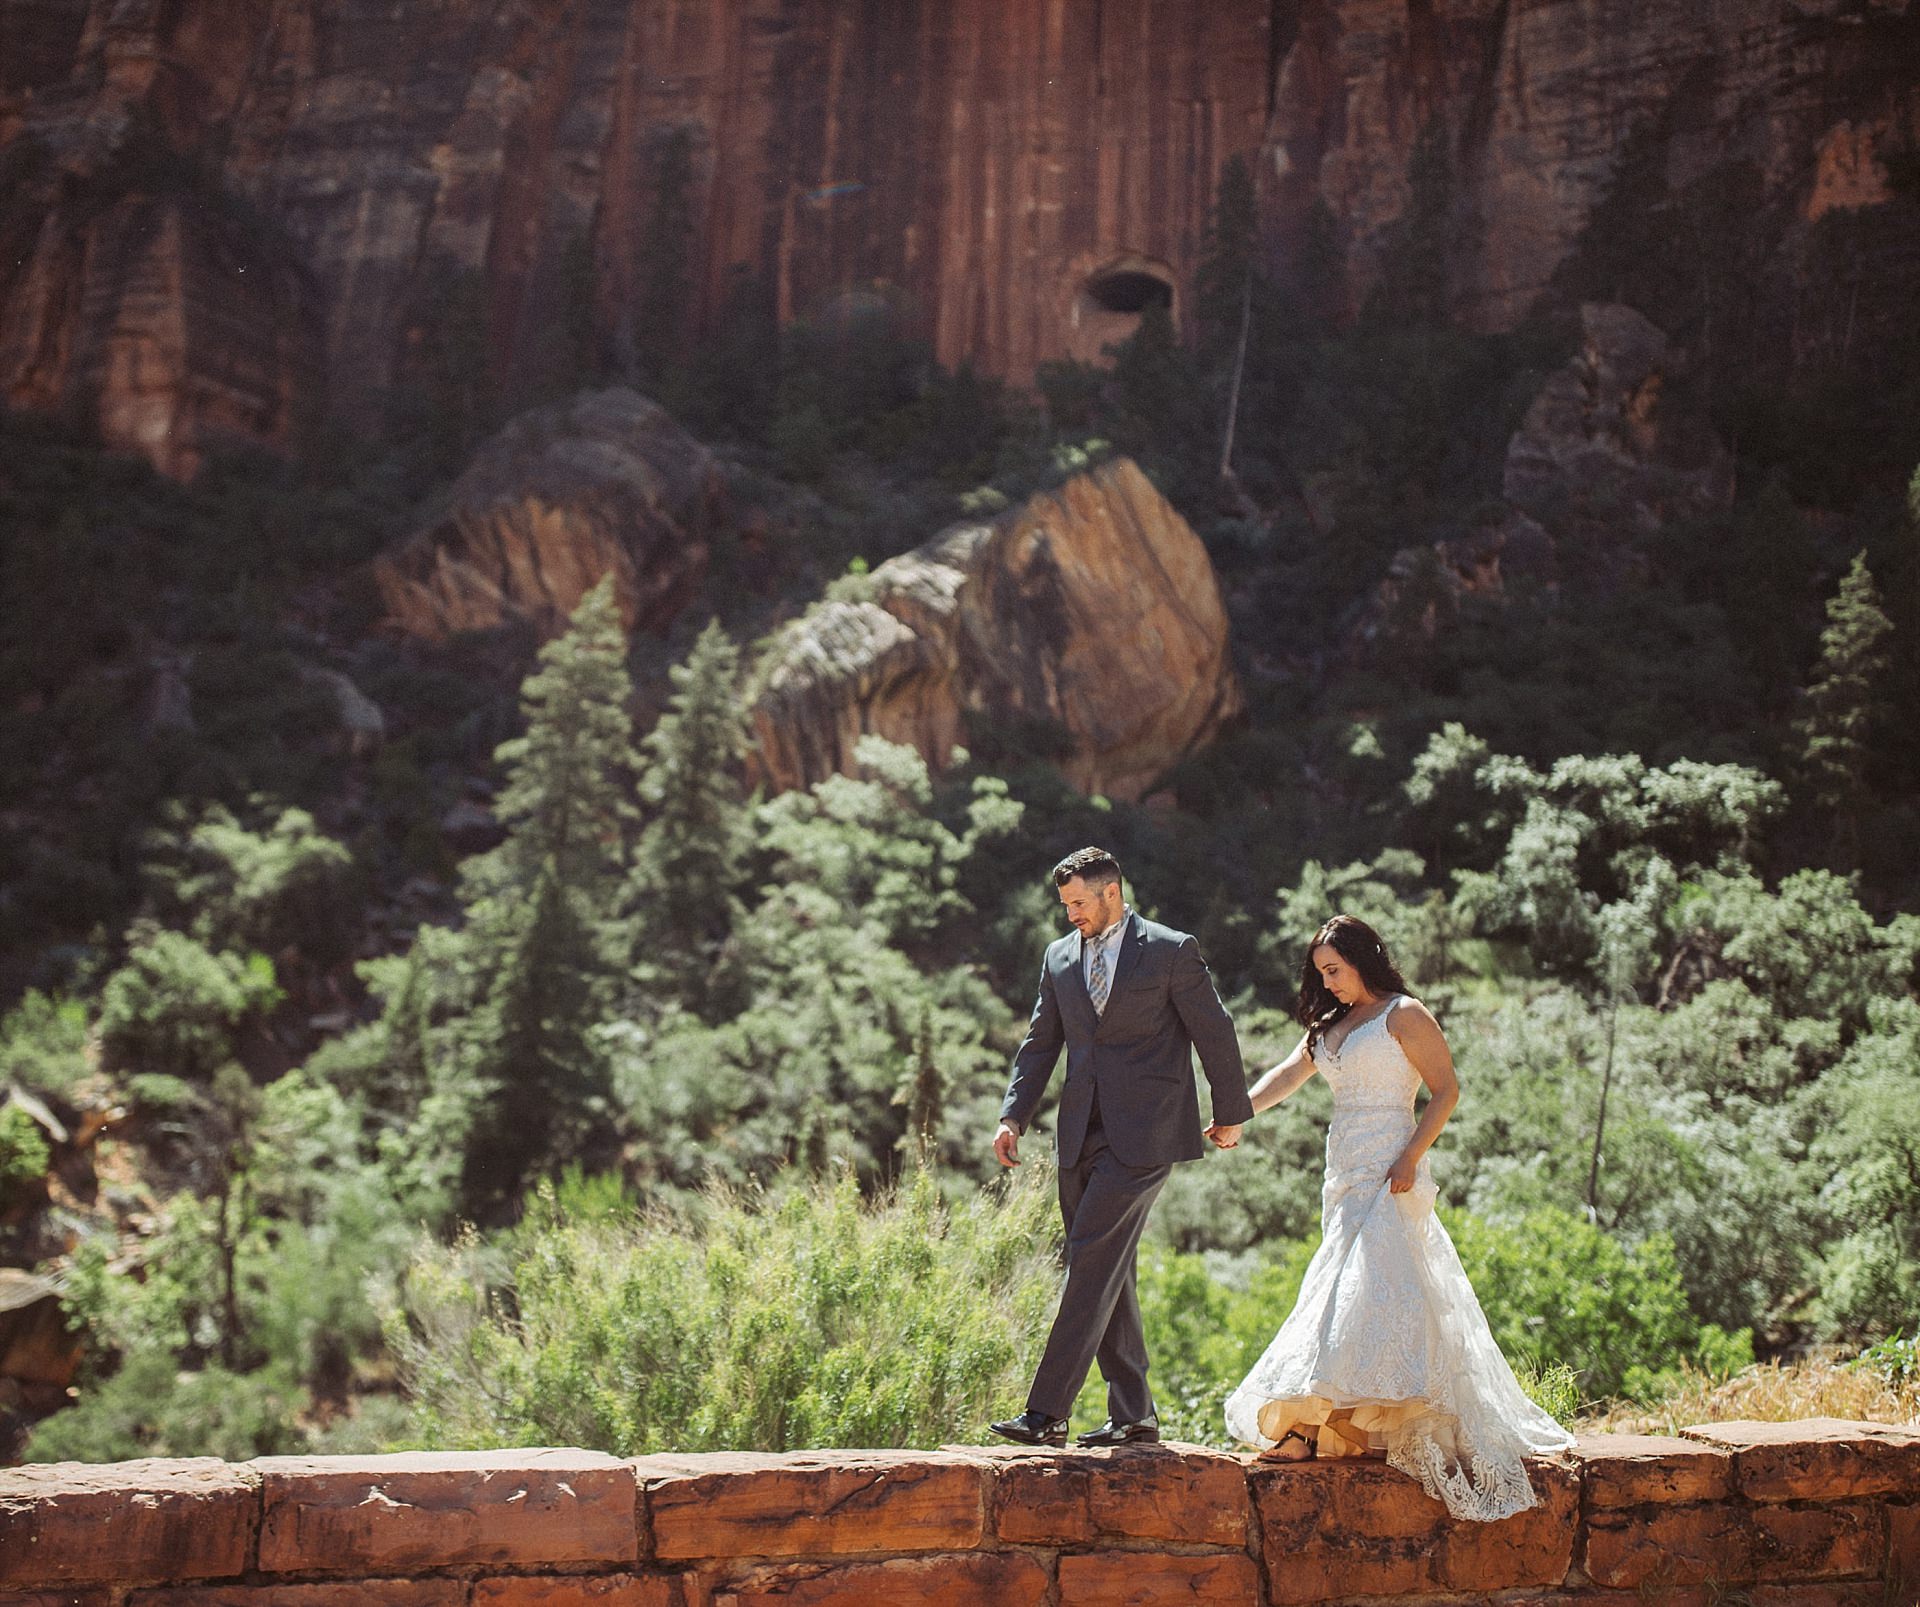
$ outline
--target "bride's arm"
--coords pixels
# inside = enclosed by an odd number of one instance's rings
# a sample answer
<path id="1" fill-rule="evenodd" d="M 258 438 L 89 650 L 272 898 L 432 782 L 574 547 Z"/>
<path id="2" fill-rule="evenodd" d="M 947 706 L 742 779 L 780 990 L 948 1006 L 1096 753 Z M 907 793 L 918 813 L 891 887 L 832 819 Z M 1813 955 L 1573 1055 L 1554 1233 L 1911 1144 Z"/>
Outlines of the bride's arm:
<path id="1" fill-rule="evenodd" d="M 1413 1184 L 1415 1169 L 1457 1106 L 1460 1088 L 1443 1031 L 1426 1007 L 1415 999 L 1396 1005 L 1387 1026 L 1431 1093 L 1416 1129 L 1388 1174 L 1392 1193 L 1406 1192 Z"/>
<path id="2" fill-rule="evenodd" d="M 1255 1114 L 1276 1105 L 1294 1093 L 1312 1077 L 1317 1069 L 1307 1050 L 1307 1039 L 1303 1036 L 1299 1044 L 1289 1056 L 1263 1074 L 1249 1091 L 1252 1107 Z"/>

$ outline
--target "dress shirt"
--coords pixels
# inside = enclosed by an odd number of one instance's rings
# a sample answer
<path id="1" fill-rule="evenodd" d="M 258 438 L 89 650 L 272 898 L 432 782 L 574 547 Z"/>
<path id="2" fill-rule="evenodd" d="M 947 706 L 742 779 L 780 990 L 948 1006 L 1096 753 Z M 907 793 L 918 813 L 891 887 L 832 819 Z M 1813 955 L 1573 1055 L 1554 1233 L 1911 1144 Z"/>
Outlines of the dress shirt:
<path id="1" fill-rule="evenodd" d="M 1082 946 L 1083 979 L 1091 994 L 1092 961 L 1096 950 L 1105 950 L 1109 990 L 1109 1001 L 1121 941 L 1131 909 L 1124 904 L 1122 912 L 1109 927 L 1093 937 L 1083 937 Z"/>

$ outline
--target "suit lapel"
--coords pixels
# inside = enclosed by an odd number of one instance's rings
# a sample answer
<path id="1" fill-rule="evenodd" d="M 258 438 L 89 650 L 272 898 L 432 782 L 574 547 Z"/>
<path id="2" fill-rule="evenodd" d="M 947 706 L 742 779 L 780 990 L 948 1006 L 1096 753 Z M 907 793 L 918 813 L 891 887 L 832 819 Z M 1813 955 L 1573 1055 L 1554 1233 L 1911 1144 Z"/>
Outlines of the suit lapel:
<path id="1" fill-rule="evenodd" d="M 1097 1027 L 1099 1018 L 1093 1007 L 1086 983 L 1085 970 L 1085 940 L 1075 933 L 1063 947 L 1062 976 L 1056 985 L 1058 994 L 1065 1000 L 1070 1000 L 1090 1031 Z"/>

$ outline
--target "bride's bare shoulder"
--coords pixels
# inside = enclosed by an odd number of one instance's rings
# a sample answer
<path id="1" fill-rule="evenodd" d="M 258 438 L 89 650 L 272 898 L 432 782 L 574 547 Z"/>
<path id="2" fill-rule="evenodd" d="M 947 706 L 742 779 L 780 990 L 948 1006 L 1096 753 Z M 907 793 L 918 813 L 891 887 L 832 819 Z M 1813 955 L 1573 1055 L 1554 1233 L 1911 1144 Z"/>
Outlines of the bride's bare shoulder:
<path id="1" fill-rule="evenodd" d="M 1425 1004 L 1411 995 L 1399 994 L 1390 1001 L 1385 1012 L 1388 1031 L 1403 1042 L 1433 1035 L 1444 1036 L 1437 1020 Z"/>

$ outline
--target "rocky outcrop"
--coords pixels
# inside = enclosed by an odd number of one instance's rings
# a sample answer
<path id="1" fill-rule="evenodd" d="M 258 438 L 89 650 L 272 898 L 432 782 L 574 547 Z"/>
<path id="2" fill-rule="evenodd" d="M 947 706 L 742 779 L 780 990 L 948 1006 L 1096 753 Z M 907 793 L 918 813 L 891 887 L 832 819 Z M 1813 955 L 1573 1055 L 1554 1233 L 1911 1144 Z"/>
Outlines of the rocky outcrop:
<path id="1" fill-rule="evenodd" d="M 587 591 L 610 573 L 626 627 L 659 629 L 669 622 L 704 574 L 710 533 L 725 498 L 717 464 L 708 450 L 674 424 L 662 409 L 634 392 L 617 389 L 588 394 L 521 416 L 484 444 L 450 492 L 439 515 L 373 567 L 391 627 L 430 640 L 515 622 L 529 623 L 544 639 L 559 633 Z"/>
<path id="2" fill-rule="evenodd" d="M 763 1604 L 815 1607 L 910 1602 L 930 1607 L 1031 1607 L 1184 1601 L 1252 1604 L 1502 1602 L 1540 1607 L 1660 1599 L 1702 1605 L 1731 1591 L 1768 1607 L 1826 1607 L 1904 1600 L 1920 1566 L 1920 1431 L 1821 1418 L 1794 1424 L 1704 1424 L 1677 1437 L 1598 1436 L 1527 1468 L 1539 1505 L 1498 1524 L 1460 1524 L 1403 1473 L 1359 1458 L 1282 1466 L 1188 1445 L 1068 1452 L 975 1448 L 657 1455 L 625 1460 L 586 1451 L 522 1449 L 491 1452 L 44 1465 L 0 1472 L 0 1588 L 20 1602 L 167 1607 L 344 1600 L 394 1607 Z"/>
<path id="3" fill-rule="evenodd" d="M 1229 657 L 1227 619 L 1212 566 L 1200 541 L 1130 459 L 1119 459 L 1086 471 L 983 524 L 961 524 L 874 570 L 864 597 L 824 601 L 784 632 L 772 646 L 753 713 L 760 773 L 775 788 L 801 787 L 852 768 L 857 739 L 870 732 L 914 747 L 938 770 L 976 731 L 1024 729 L 1051 740 L 1065 775 L 1083 790 L 1136 799 L 1178 760 L 1205 745 L 1241 704 Z"/>
<path id="4" fill-rule="evenodd" d="M 1582 344 L 1572 359 L 1546 381 L 1508 445 L 1502 491 L 1510 503 L 1544 517 L 1572 518 L 1582 508 L 1586 518 L 1647 535 L 1672 520 L 1731 502 L 1733 462 L 1700 412 L 1666 400 L 1676 366 L 1665 337 L 1650 321 L 1629 306 L 1588 304 L 1580 309 Z"/>
<path id="5" fill-rule="evenodd" d="M 1672 521 L 1703 514 L 1732 501 L 1732 461 L 1701 410 L 1675 391 L 1677 365 L 1665 336 L 1640 313 L 1619 304 L 1589 304 L 1580 308 L 1581 343 L 1571 360 L 1545 380 L 1508 445 L 1503 474 L 1503 501 L 1488 506 L 1466 535 L 1399 551 L 1345 633 L 1343 655 L 1351 661 L 1392 657 L 1435 639 L 1469 602 L 1499 603 L 1518 581 L 1538 596 L 1556 596 L 1563 581 L 1577 575 L 1583 595 L 1630 574 L 1644 577 L 1645 553 L 1638 541 Z"/>
<path id="6" fill-rule="evenodd" d="M 389 13 L 344 0 L 0 1 L 0 391 L 19 406 L 68 399 L 176 473 L 190 468 L 201 415 L 273 441 L 302 394 L 366 425 L 435 340 L 484 338 L 504 387 L 546 374 L 550 350 L 584 319 L 612 352 L 628 351 L 664 263 L 686 263 L 684 304 L 653 311 L 697 340 L 720 329 L 744 296 L 778 319 L 815 315 L 850 293 L 885 292 L 942 358 L 1023 382 L 1047 359 L 1097 356 L 1155 299 L 1186 315 L 1221 163 L 1237 153 L 1253 163 L 1267 248 L 1280 259 L 1308 237 L 1327 245 L 1335 312 L 1361 304 L 1413 200 L 1414 148 L 1432 131 L 1434 206 L 1450 223 L 1449 292 L 1458 312 L 1484 328 L 1509 327 L 1548 283 L 1607 191 L 1625 132 L 1651 128 L 1676 189 L 1734 159 L 1752 167 L 1788 301 L 1806 231 L 1821 219 L 1889 205 L 1900 158 L 1920 140 L 1920 77 L 1911 73 L 1920 13 L 1885 4 L 1592 0 L 1517 6 L 1498 0 L 1109 1 L 1079 6 L 984 0 L 880 14 L 822 0 L 535 0 L 505 8 L 426 0 Z M 1848 340 L 1907 316 L 1912 230 L 1849 264 Z M 129 147 L 155 155 L 118 220 L 61 199 L 96 187 Z M 303 270 L 305 290 L 222 258 L 236 234 Z M 203 239 L 206 212 L 237 225 Z M 322 361 L 308 382 L 308 331 Z"/>
<path id="7" fill-rule="evenodd" d="M 78 1337 L 69 1330 L 60 1301 L 60 1288 L 50 1280 L 13 1267 L 0 1267 L 0 1379 L 66 1387 L 74 1377 L 82 1349 Z"/>
<path id="8" fill-rule="evenodd" d="M 1464 536 L 1400 550 L 1392 559 L 1387 573 L 1366 601 L 1344 644 L 1349 659 L 1399 654 L 1413 644 L 1433 642 L 1471 601 L 1499 602 L 1507 598 L 1514 580 L 1551 593 L 1558 585 L 1554 543 L 1543 527 L 1515 507 L 1496 510 Z"/>

